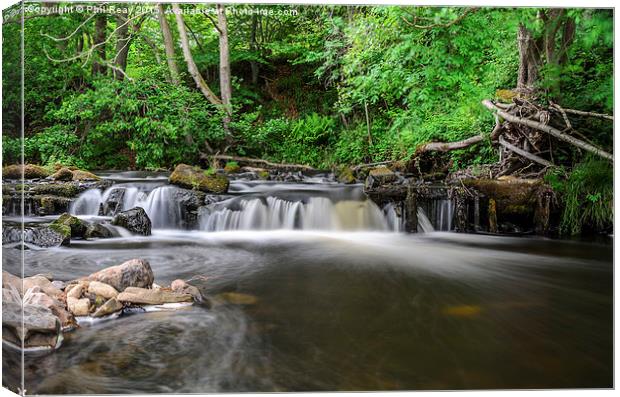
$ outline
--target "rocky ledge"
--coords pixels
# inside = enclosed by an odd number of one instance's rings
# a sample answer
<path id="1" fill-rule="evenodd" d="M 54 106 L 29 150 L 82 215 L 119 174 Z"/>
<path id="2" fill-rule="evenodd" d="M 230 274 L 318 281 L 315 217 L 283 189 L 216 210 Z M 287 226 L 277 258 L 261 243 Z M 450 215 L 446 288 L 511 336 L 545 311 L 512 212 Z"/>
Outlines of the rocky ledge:
<path id="1" fill-rule="evenodd" d="M 90 275 L 67 282 L 56 280 L 50 275 L 36 275 L 22 279 L 7 272 L 2 272 L 3 316 L 3 343 L 18 349 L 23 345 L 26 350 L 51 350 L 61 346 L 63 332 L 73 331 L 82 324 L 104 319 L 113 319 L 123 315 L 149 310 L 169 309 L 196 303 L 206 303 L 197 287 L 195 287 L 180 279 L 173 281 L 169 287 L 160 286 L 154 283 L 154 275 L 148 262 L 141 259 L 133 259 L 119 265 L 106 268 Z M 22 325 L 22 306 L 23 308 L 23 328 Z"/>

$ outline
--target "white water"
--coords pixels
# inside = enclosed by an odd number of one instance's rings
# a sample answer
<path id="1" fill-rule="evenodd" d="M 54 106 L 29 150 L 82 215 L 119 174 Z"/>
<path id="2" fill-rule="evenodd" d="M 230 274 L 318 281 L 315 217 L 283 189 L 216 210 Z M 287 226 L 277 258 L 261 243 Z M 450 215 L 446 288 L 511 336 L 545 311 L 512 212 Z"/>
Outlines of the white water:
<path id="1" fill-rule="evenodd" d="M 322 197 L 310 197 L 307 202 L 299 201 L 290 201 L 270 196 L 265 199 L 257 198 L 242 199 L 237 202 L 232 200 L 207 207 L 200 214 L 200 229 L 207 231 L 296 229 L 307 230 L 373 230 L 382 231 L 393 230 L 379 207 L 369 200 L 362 201 L 346 200 L 335 202 L 328 198 Z"/>
<path id="2" fill-rule="evenodd" d="M 433 225 L 427 216 L 424 210 L 420 207 L 419 206 L 417 210 L 418 226 L 418 231 L 424 232 L 425 233 L 429 233 L 435 231 L 435 229 Z"/>
<path id="3" fill-rule="evenodd" d="M 102 194 L 99 189 L 89 189 L 82 193 L 78 197 L 75 201 L 71 203 L 70 209 L 70 213 L 74 215 L 98 215 L 99 213 L 100 204 L 104 202 Z"/>

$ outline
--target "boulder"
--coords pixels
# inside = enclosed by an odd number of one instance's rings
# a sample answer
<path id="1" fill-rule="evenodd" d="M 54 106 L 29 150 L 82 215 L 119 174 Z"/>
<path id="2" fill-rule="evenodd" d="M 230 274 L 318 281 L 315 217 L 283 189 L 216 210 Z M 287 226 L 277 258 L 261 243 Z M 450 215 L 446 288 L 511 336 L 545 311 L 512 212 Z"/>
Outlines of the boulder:
<path id="1" fill-rule="evenodd" d="M 119 302 L 116 298 L 112 298 L 108 300 L 101 306 L 91 315 L 94 317 L 100 317 L 114 313 L 119 311 L 123 309 L 123 304 Z"/>
<path id="2" fill-rule="evenodd" d="M 88 239 L 97 238 L 109 238 L 113 237 L 112 232 L 100 223 L 94 223 L 87 225 L 84 235 L 84 238 Z"/>
<path id="3" fill-rule="evenodd" d="M 71 181 L 73 178 L 73 174 L 71 170 L 65 167 L 62 167 L 48 178 L 60 181 Z"/>
<path id="4" fill-rule="evenodd" d="M 51 282 L 52 286 L 61 290 L 64 290 L 66 285 L 63 281 L 57 280 L 55 280 Z"/>
<path id="5" fill-rule="evenodd" d="M 162 289 L 157 290 L 132 287 L 128 287 L 116 297 L 118 301 L 135 304 L 149 304 L 154 305 L 168 303 L 190 302 L 194 301 L 191 295 L 183 293 L 179 293 Z"/>
<path id="6" fill-rule="evenodd" d="M 104 298 L 109 299 L 114 298 L 118 295 L 118 291 L 113 287 L 107 284 L 97 281 L 91 281 L 88 286 L 88 292 L 94 295 L 101 296 Z"/>
<path id="7" fill-rule="evenodd" d="M 365 188 L 368 189 L 393 182 L 397 180 L 397 175 L 393 171 L 388 168 L 384 166 L 380 166 L 370 170 L 367 179 L 366 177 Z"/>
<path id="8" fill-rule="evenodd" d="M 70 312 L 75 316 L 85 316 L 89 314 L 90 308 L 90 300 L 87 298 L 83 298 L 79 299 L 71 297 L 67 297 L 67 305 Z"/>
<path id="9" fill-rule="evenodd" d="M 183 280 L 177 279 L 172 282 L 170 289 L 174 292 L 184 294 L 188 294 L 192 296 L 196 302 L 202 302 L 203 298 L 198 288 L 189 284 Z"/>
<path id="10" fill-rule="evenodd" d="M 222 175 L 210 175 L 205 171 L 197 167 L 192 167 L 185 164 L 178 164 L 168 179 L 170 183 L 186 188 L 198 190 L 210 193 L 225 193 L 228 191 L 229 183 L 228 179 Z"/>
<path id="11" fill-rule="evenodd" d="M 22 280 L 21 278 L 14 275 L 5 271 L 2 271 L 2 288 L 9 288 L 11 287 L 15 289 L 21 294 L 23 294 L 22 289 Z"/>
<path id="12" fill-rule="evenodd" d="M 154 278 L 150 265 L 147 261 L 140 259 L 132 259 L 120 265 L 109 267 L 81 279 L 83 281 L 98 281 L 110 285 L 118 291 L 123 291 L 128 287 L 149 287 L 152 285 Z"/>
<path id="13" fill-rule="evenodd" d="M 347 167 L 343 167 L 338 170 L 337 171 L 337 175 L 336 177 L 338 182 L 345 184 L 352 184 L 356 183 L 356 179 L 351 168 Z"/>
<path id="14" fill-rule="evenodd" d="M 72 183 L 42 183 L 34 185 L 31 189 L 30 192 L 35 195 L 48 195 L 66 197 L 72 198 L 77 196 L 79 194 L 79 190 L 78 186 Z"/>
<path id="15" fill-rule="evenodd" d="M 88 171 L 82 170 L 73 170 L 72 172 L 73 176 L 72 180 L 75 181 L 95 181 L 100 180 L 100 178 L 94 174 Z"/>
<path id="16" fill-rule="evenodd" d="M 62 245 L 69 245 L 70 241 L 71 233 L 70 227 L 62 225 L 52 225 L 48 226 L 26 227 L 22 233 L 21 228 L 6 226 L 3 228 L 2 235 L 2 240 L 3 244 L 8 244 L 21 242 L 22 240 L 26 243 L 35 245 L 43 248 L 56 247 Z"/>
<path id="17" fill-rule="evenodd" d="M 59 299 L 62 294 L 61 290 L 53 286 L 51 281 L 46 278 L 38 275 L 29 277 L 23 279 L 23 285 L 24 291 L 27 291 L 34 287 L 39 287 L 42 292 L 55 299 Z"/>
<path id="18" fill-rule="evenodd" d="M 68 298 L 72 298 L 79 299 L 83 294 L 87 288 L 89 283 L 87 282 L 79 282 L 79 283 L 67 286 L 66 291 L 65 289 L 66 297 Z"/>
<path id="19" fill-rule="evenodd" d="M 34 179 L 45 178 L 52 173 L 44 167 L 32 164 L 21 165 L 20 163 L 16 165 L 10 165 L 3 168 L 3 179 L 21 179 L 23 171 L 23 179 Z"/>
<path id="20" fill-rule="evenodd" d="M 120 226 L 133 233 L 146 236 L 151 235 L 151 221 L 143 208 L 139 207 L 134 208 L 126 211 L 119 212 L 113 219 L 111 224 Z"/>
<path id="21" fill-rule="evenodd" d="M 25 305 L 22 307 L 21 303 L 7 302 L 3 302 L 2 325 L 3 330 L 2 335 L 3 339 L 15 345 L 19 346 L 23 343 L 25 348 L 57 348 L 61 333 L 61 327 L 60 320 L 46 307 L 34 305 Z"/>
<path id="22" fill-rule="evenodd" d="M 85 222 L 74 216 L 67 213 L 64 213 L 57 219 L 51 225 L 64 225 L 70 227 L 71 231 L 71 237 L 84 237 L 85 232 L 87 227 Z"/>

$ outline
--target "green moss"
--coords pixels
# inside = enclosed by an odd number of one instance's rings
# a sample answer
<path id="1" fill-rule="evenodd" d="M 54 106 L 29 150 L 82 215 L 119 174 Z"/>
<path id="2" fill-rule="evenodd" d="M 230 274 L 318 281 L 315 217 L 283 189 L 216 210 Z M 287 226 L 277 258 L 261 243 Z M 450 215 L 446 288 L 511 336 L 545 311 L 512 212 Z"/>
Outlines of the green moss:
<path id="1" fill-rule="evenodd" d="M 345 167 L 340 167 L 337 171 L 337 180 L 341 183 L 348 184 L 352 184 L 356 182 L 356 179 L 351 168 L 344 166 Z"/>
<path id="2" fill-rule="evenodd" d="M 270 176 L 269 172 L 265 170 L 266 171 L 259 171 L 258 174 L 259 179 L 263 180 L 267 180 L 271 177 Z"/>
<path id="3" fill-rule="evenodd" d="M 51 172 L 44 167 L 32 164 L 27 164 L 24 166 L 18 164 L 16 165 L 10 165 L 3 168 L 3 178 L 8 179 L 21 179 L 23 174 L 24 179 L 35 179 L 44 178 L 52 174 Z"/>
<path id="4" fill-rule="evenodd" d="M 72 172 L 74 181 L 95 180 L 100 180 L 100 178 L 94 174 L 88 171 L 82 170 L 73 170 Z"/>
<path id="5" fill-rule="evenodd" d="M 224 175 L 211 175 L 206 172 L 184 164 L 179 164 L 170 176 L 169 180 L 171 184 L 174 184 L 186 188 L 204 191 L 205 192 L 218 193 L 226 193 L 229 186 L 229 181 Z"/>
<path id="6" fill-rule="evenodd" d="M 83 237 L 86 230 L 87 225 L 82 221 L 78 218 L 67 213 L 63 213 L 59 218 L 52 223 L 52 225 L 64 225 L 70 227 L 72 237 Z"/>
<path id="7" fill-rule="evenodd" d="M 53 223 L 49 225 L 49 228 L 55 231 L 60 234 L 66 238 L 69 238 L 71 235 L 71 229 L 68 225 L 60 224 Z"/>
<path id="8" fill-rule="evenodd" d="M 240 171 L 240 167 L 238 163 L 234 161 L 229 161 L 231 162 L 227 162 L 224 168 L 224 171 L 227 173 L 237 173 Z"/>
<path id="9" fill-rule="evenodd" d="M 34 194 L 47 195 L 53 195 L 67 197 L 75 197 L 79 192 L 78 187 L 71 183 L 47 183 L 43 184 L 35 185 L 32 190 L 33 190 Z"/>

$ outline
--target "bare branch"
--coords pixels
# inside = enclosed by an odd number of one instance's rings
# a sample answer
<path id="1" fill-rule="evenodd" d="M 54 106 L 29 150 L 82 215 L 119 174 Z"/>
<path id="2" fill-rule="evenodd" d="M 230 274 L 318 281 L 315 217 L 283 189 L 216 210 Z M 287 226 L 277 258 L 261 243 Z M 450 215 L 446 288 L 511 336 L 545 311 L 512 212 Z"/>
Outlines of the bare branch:
<path id="1" fill-rule="evenodd" d="M 519 148 L 509 143 L 501 136 L 499 138 L 499 144 L 519 155 L 532 161 L 547 167 L 553 166 L 552 163 L 533 154 Z"/>

